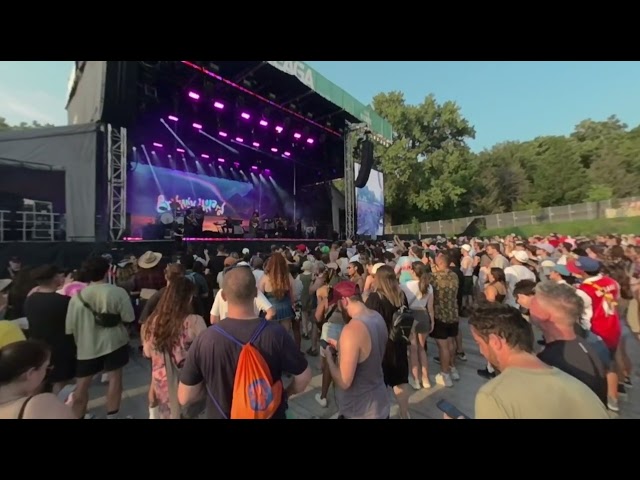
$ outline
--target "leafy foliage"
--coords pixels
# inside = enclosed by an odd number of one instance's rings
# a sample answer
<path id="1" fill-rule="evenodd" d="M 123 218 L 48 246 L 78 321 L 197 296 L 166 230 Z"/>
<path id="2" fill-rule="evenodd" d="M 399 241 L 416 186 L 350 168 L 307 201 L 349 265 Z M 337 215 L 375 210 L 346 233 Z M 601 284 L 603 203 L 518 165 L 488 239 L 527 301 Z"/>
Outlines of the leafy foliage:
<path id="1" fill-rule="evenodd" d="M 467 142 L 475 137 L 475 129 L 463 116 L 459 106 L 453 102 L 438 103 L 433 95 L 428 95 L 420 105 L 408 105 L 401 91 L 378 94 L 373 101 L 373 108 L 393 125 L 395 138 L 390 147 L 376 146 L 377 168 L 385 174 L 385 204 L 392 224 L 411 224 L 417 220 L 421 222 L 545 207 L 631 196 L 635 194 L 640 183 L 640 126 L 630 129 L 614 115 L 603 121 L 585 120 L 577 125 L 570 136 L 546 136 L 523 142 L 505 142 L 478 153 L 470 152 Z"/>
<path id="2" fill-rule="evenodd" d="M 4 117 L 0 117 L 0 131 L 15 130 L 21 130 L 52 127 L 55 125 L 49 124 L 41 124 L 35 120 L 30 124 L 23 122 L 17 125 L 9 125 Z"/>

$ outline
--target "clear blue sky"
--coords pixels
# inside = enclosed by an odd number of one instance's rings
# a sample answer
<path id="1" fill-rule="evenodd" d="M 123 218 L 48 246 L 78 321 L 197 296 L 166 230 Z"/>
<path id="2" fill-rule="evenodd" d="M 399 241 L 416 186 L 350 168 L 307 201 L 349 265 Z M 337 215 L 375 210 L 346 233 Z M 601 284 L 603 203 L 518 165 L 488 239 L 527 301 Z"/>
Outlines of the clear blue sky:
<path id="1" fill-rule="evenodd" d="M 640 62 L 325 62 L 311 61 L 311 66 L 364 103 L 369 103 L 374 95 L 382 91 L 403 90 L 409 103 L 419 103 L 428 93 L 434 93 L 438 101 L 454 100 L 461 106 L 463 115 L 476 127 L 477 137 L 471 146 L 478 150 L 506 140 L 526 140 L 542 135 L 570 133 L 576 123 L 586 118 L 598 120 L 615 113 L 625 122 L 633 126 L 640 124 Z M 66 125 L 65 100 L 72 62 L 0 62 L 0 114 L 12 123 L 35 120 Z"/>

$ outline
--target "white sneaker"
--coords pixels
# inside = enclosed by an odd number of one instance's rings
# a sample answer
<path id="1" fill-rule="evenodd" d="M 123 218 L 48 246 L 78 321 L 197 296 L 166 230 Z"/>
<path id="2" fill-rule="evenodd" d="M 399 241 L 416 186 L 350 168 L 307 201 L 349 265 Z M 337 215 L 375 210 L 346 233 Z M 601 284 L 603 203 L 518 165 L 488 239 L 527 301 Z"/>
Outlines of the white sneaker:
<path id="1" fill-rule="evenodd" d="M 425 381 L 424 379 L 422 382 L 422 387 L 425 389 L 430 389 L 432 386 L 429 380 Z"/>
<path id="2" fill-rule="evenodd" d="M 458 381 L 460 380 L 460 376 L 456 368 L 452 366 L 451 371 L 451 378 L 456 381 Z"/>
<path id="3" fill-rule="evenodd" d="M 409 385 L 415 390 L 419 390 L 422 388 L 420 382 L 418 382 L 415 378 L 411 378 L 409 381 Z"/>
<path id="4" fill-rule="evenodd" d="M 449 374 L 444 373 L 440 372 L 442 373 L 438 373 L 435 377 L 436 384 L 447 387 L 453 387 L 453 383 Z"/>
<path id="5" fill-rule="evenodd" d="M 316 402 L 322 407 L 327 409 L 328 403 L 326 398 L 322 398 L 320 393 L 318 393 L 315 396 L 315 398 Z"/>

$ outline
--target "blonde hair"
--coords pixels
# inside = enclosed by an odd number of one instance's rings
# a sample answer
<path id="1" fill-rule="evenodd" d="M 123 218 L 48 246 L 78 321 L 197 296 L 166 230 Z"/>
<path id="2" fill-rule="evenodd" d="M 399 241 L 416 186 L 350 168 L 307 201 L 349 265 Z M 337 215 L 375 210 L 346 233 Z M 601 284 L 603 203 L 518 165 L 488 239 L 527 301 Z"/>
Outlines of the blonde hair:
<path id="1" fill-rule="evenodd" d="M 399 308 L 405 304 L 405 298 L 404 293 L 401 289 L 394 270 L 390 267 L 385 265 L 378 268 L 375 275 L 376 287 L 376 292 L 381 296 L 385 297 L 395 307 Z"/>

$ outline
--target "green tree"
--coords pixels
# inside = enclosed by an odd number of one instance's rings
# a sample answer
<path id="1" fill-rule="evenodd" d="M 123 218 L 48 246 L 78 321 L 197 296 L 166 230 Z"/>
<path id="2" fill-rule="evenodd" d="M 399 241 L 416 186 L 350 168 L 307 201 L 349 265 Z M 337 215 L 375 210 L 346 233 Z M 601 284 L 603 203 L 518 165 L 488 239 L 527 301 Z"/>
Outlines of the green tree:
<path id="1" fill-rule="evenodd" d="M 531 192 L 531 182 L 524 166 L 529 158 L 530 150 L 529 145 L 518 142 L 506 142 L 495 146 L 490 150 L 482 152 L 475 157 L 478 172 L 474 193 L 474 202 L 478 214 L 484 213 L 488 214 L 506 212 L 517 210 L 527 199 Z"/>
<path id="2" fill-rule="evenodd" d="M 9 125 L 4 117 L 0 117 L 0 131 L 15 130 L 21 130 L 41 128 L 53 127 L 54 125 L 48 123 L 46 124 L 42 124 L 36 121 L 33 121 L 29 124 L 25 122 L 21 122 L 20 124 L 16 125 Z"/>
<path id="3" fill-rule="evenodd" d="M 533 190 L 530 198 L 542 207 L 570 204 L 582 202 L 586 197 L 590 186 L 586 169 L 582 165 L 581 160 L 574 143 L 570 138 L 561 136 L 548 136 L 534 139 L 535 153 L 531 161 L 533 184 Z"/>
<path id="4" fill-rule="evenodd" d="M 441 218 L 444 213 L 452 211 L 451 206 L 460 204 L 469 186 L 465 184 L 472 166 L 472 155 L 466 142 L 475 136 L 475 130 L 461 114 L 458 106 L 453 102 L 438 103 L 433 95 L 428 95 L 420 105 L 408 105 L 400 91 L 378 94 L 373 101 L 374 109 L 391 123 L 394 129 L 395 139 L 390 147 L 377 147 L 379 167 L 385 175 L 385 201 L 394 223 L 409 223 L 414 216 L 430 219 Z"/>

